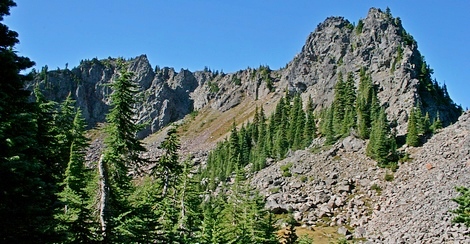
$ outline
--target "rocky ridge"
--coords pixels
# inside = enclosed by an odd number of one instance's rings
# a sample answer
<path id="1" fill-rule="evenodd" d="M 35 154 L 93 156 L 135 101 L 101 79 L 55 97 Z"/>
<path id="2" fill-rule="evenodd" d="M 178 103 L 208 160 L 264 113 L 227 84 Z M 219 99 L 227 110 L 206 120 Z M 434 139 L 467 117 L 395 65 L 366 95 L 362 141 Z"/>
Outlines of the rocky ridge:
<path id="1" fill-rule="evenodd" d="M 456 196 L 453 186 L 468 184 L 469 138 L 470 115 L 466 112 L 456 124 L 444 129 L 420 148 L 407 149 L 414 161 L 401 164 L 395 173 L 377 166 L 376 162 L 365 156 L 365 141 L 350 136 L 330 147 L 322 147 L 322 140 L 317 140 L 309 148 L 290 153 L 287 158 L 279 162 L 270 159 L 266 168 L 251 176 L 250 180 L 266 197 L 268 209 L 280 213 L 293 211 L 296 220 L 314 228 L 323 225 L 339 226 L 339 231 L 348 238 L 364 238 L 374 243 L 428 243 L 454 241 L 468 244 L 467 228 L 451 225 L 448 210 L 456 206 L 450 199 Z M 247 101 L 266 101 L 273 105 L 288 87 L 289 91 L 301 93 L 305 101 L 310 94 L 313 98 L 316 110 L 329 105 L 333 99 L 333 88 L 340 72 L 344 75 L 351 71 L 358 82 L 359 68 L 366 67 L 378 89 L 380 102 L 386 108 L 390 120 L 396 120 L 398 134 L 405 134 L 409 109 L 418 104 L 433 117 L 438 110 L 445 125 L 457 120 L 458 108 L 452 103 L 438 98 L 420 87 L 420 67 L 422 60 L 416 44 L 405 33 L 399 20 L 373 7 L 363 22 L 361 31 L 344 18 L 332 17 L 320 24 L 314 32 L 310 34 L 302 50 L 285 68 L 273 71 L 266 67 L 250 68 L 229 74 L 209 70 L 193 72 L 182 70 L 178 72 L 171 68 L 152 68 L 145 55 L 127 61 L 130 70 L 134 72 L 143 92 L 142 102 L 136 105 L 138 121 L 147 121 L 150 125 L 138 135 L 144 137 L 159 130 L 169 123 L 179 120 L 194 110 L 216 110 L 222 113 L 228 113 L 234 108 Z M 72 70 L 49 71 L 44 75 L 39 74 L 29 88 L 38 83 L 46 96 L 57 101 L 62 101 L 70 92 L 82 109 L 91 128 L 103 121 L 108 108 L 106 96 L 110 91 L 104 84 L 111 82 L 117 76 L 116 59 L 109 58 L 104 60 L 88 60 Z M 157 150 L 151 149 L 147 156 L 153 158 L 158 156 Z M 202 151 L 195 161 L 202 162 L 205 155 Z M 385 181 L 386 175 L 393 175 L 393 181 Z M 204 145 L 205 141 L 192 140 L 192 143 Z M 398 57 L 399 46 L 403 51 L 402 58 Z M 95 142 L 94 148 L 100 148 L 100 142 Z M 152 149 L 156 144 L 149 144 Z"/>
<path id="2" fill-rule="evenodd" d="M 378 94 L 381 104 L 387 108 L 389 120 L 396 120 L 398 134 L 405 134 L 409 109 L 418 104 L 434 118 L 438 110 L 443 124 L 450 124 L 457 119 L 459 111 L 453 102 L 443 94 L 437 95 L 420 87 L 420 71 L 423 61 L 416 44 L 403 28 L 399 19 L 372 7 L 365 19 L 361 20 L 361 28 L 340 17 L 330 17 L 318 26 L 314 32 L 310 34 L 300 53 L 281 70 L 271 70 L 267 67 L 250 68 L 229 74 L 208 70 L 192 72 L 182 69 L 179 73 L 169 67 L 152 69 L 145 54 L 127 61 L 130 70 L 135 73 L 135 79 L 141 87 L 143 94 L 141 102 L 135 107 L 138 111 L 137 120 L 141 122 L 148 122 L 149 126 L 138 135 L 142 138 L 157 131 L 169 123 L 176 121 L 193 111 L 208 108 L 225 112 L 247 99 L 278 99 L 287 87 L 290 91 L 300 93 L 306 102 L 308 96 L 312 96 L 316 110 L 330 105 L 333 99 L 333 89 L 341 72 L 344 76 L 351 71 L 358 83 L 359 71 L 364 66 L 378 88 Z M 78 68 L 59 70 L 38 74 L 28 89 L 38 84 L 48 98 L 60 102 L 70 93 L 82 109 L 90 128 L 103 121 L 108 108 L 106 96 L 111 91 L 102 85 L 111 82 L 118 74 L 116 59 L 110 58 L 102 60 L 95 59 L 82 61 Z"/>

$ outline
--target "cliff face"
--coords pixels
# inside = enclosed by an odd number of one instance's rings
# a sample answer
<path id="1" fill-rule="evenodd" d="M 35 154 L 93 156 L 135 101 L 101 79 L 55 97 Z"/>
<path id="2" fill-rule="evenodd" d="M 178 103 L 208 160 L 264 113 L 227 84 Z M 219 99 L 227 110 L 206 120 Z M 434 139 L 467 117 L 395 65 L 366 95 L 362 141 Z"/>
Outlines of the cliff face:
<path id="1" fill-rule="evenodd" d="M 433 94 L 439 92 L 432 89 L 423 89 L 421 83 L 431 82 L 421 78 L 422 74 L 423 59 L 417 48 L 417 44 L 401 25 L 400 19 L 392 16 L 377 9 L 372 8 L 365 19 L 359 21 L 358 25 L 354 27 L 350 22 L 340 17 L 332 17 L 327 19 L 317 27 L 315 31 L 310 35 L 301 51 L 282 73 L 284 77 L 292 88 L 299 87 L 305 89 L 305 94 L 311 94 L 317 106 L 328 106 L 333 100 L 333 89 L 340 71 L 344 77 L 348 72 L 353 72 L 357 86 L 359 79 L 359 71 L 363 66 L 371 76 L 378 89 L 378 94 L 381 104 L 385 106 L 390 120 L 398 120 L 398 134 L 406 134 L 406 124 L 410 108 L 416 105 L 420 106 L 433 117 L 439 111 L 441 118 L 449 123 L 457 119 L 460 112 L 450 100 L 443 102 Z"/>
<path id="2" fill-rule="evenodd" d="M 176 72 L 173 68 L 152 69 L 145 54 L 129 61 L 129 69 L 135 73 L 135 79 L 140 85 L 143 92 L 142 100 L 136 107 L 138 112 L 137 119 L 141 122 L 149 122 L 149 126 L 138 135 L 144 137 L 158 130 L 169 123 L 181 119 L 192 111 L 208 107 L 225 112 L 247 99 L 277 99 L 276 94 L 283 94 L 286 87 L 291 91 L 301 93 L 305 102 L 311 94 L 316 110 L 332 104 L 334 88 L 340 73 L 346 76 L 350 71 L 358 84 L 360 68 L 366 68 L 377 88 L 380 101 L 386 108 L 390 120 L 396 120 L 398 134 L 405 134 L 409 109 L 417 105 L 422 107 L 433 119 L 439 110 L 441 120 L 446 124 L 456 121 L 460 112 L 444 90 L 426 76 L 426 66 L 414 40 L 403 28 L 399 19 L 372 7 L 365 19 L 359 21 L 356 27 L 342 17 L 329 17 L 311 33 L 301 51 L 284 69 L 273 71 L 266 67 L 255 69 L 250 68 L 230 74 L 226 74 L 207 70 L 194 72 L 183 70 Z M 70 92 L 81 108 L 90 127 L 104 121 L 108 108 L 106 96 L 111 91 L 102 85 L 111 82 L 117 73 L 115 59 L 109 58 L 104 60 L 83 61 L 79 66 L 71 70 L 50 71 L 42 75 L 38 75 L 32 85 L 38 83 L 48 98 L 58 101 L 63 100 Z"/>

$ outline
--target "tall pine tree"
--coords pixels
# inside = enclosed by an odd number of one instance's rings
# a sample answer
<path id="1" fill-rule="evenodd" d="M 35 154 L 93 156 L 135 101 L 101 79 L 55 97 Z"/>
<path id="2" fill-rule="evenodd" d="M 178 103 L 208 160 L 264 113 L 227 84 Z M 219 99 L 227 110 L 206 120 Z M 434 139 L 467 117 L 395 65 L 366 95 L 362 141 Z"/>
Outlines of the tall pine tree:
<path id="1" fill-rule="evenodd" d="M 88 139 L 84 136 L 85 130 L 85 123 L 80 110 L 78 110 L 73 121 L 70 133 L 71 144 L 69 149 L 70 157 L 65 174 L 65 178 L 63 184 L 63 190 L 58 194 L 61 205 L 57 212 L 56 217 L 60 222 L 57 228 L 57 231 L 64 233 L 66 237 L 62 243 L 90 243 L 96 240 L 96 236 L 97 226 L 90 207 L 93 203 L 93 197 L 92 192 L 87 189 L 92 179 L 91 175 L 85 166 L 86 147 L 88 146 Z"/>
<path id="2" fill-rule="evenodd" d="M 125 224 L 130 211 L 128 198 L 132 190 L 130 170 L 138 168 L 143 161 L 138 154 L 146 150 L 135 136 L 141 127 L 135 123 L 133 106 L 136 102 L 136 96 L 139 91 L 136 83 L 132 81 L 133 73 L 128 71 L 124 62 L 120 60 L 118 65 L 120 66 L 120 73 L 118 78 L 108 86 L 113 90 L 110 96 L 111 104 L 111 108 L 106 117 L 108 124 L 106 127 L 107 136 L 105 140 L 106 147 L 104 153 L 99 161 L 98 166 L 100 174 L 100 196 L 99 213 L 103 242 L 127 242 L 132 235 Z"/>
<path id="3" fill-rule="evenodd" d="M 14 51 L 15 45 L 19 42 L 17 33 L 11 30 L 4 24 L 0 22 L 0 152 L 0 241 L 4 243 L 27 243 L 32 241 L 42 243 L 50 240 L 51 229 L 53 225 L 52 203 L 55 199 L 54 189 L 51 185 L 52 172 L 47 162 L 41 161 L 37 137 L 38 129 L 35 121 L 37 117 L 34 104 L 28 102 L 30 92 L 25 90 L 25 82 L 31 79 L 31 75 L 25 75 L 24 71 L 35 64 L 28 58 L 20 56 Z M 0 0 L 0 21 L 4 22 L 4 16 L 10 15 L 10 8 L 17 5 L 11 0 Z"/>

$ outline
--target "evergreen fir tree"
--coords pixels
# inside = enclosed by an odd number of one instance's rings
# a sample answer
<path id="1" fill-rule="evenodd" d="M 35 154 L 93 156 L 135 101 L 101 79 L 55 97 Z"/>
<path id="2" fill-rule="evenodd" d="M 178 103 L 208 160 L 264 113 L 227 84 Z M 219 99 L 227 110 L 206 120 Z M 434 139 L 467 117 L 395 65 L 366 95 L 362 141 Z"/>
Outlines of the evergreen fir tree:
<path id="1" fill-rule="evenodd" d="M 416 108 L 412 108 L 409 115 L 408 122 L 407 133 L 406 140 L 406 144 L 409 146 L 415 146 L 413 147 L 419 146 L 420 143 L 419 138 L 418 119 L 416 113 L 417 109 Z"/>
<path id="2" fill-rule="evenodd" d="M 442 123 L 440 119 L 439 111 L 437 111 L 436 116 L 431 126 L 432 133 L 437 133 L 437 131 L 443 127 Z"/>
<path id="3" fill-rule="evenodd" d="M 283 240 L 283 244 L 293 244 L 297 243 L 298 237 L 296 233 L 295 226 L 297 222 L 296 222 L 291 213 L 287 221 L 288 227 L 286 228 L 288 229 L 284 231 Z"/>
<path id="4" fill-rule="evenodd" d="M 342 124 L 344 117 L 344 109 L 346 105 L 346 101 L 345 98 L 346 96 L 345 83 L 343 79 L 341 71 L 338 75 L 338 80 L 335 86 L 334 91 L 334 98 L 331 108 L 332 106 L 333 120 L 333 130 L 335 135 L 338 134 L 342 133 Z"/>
<path id="5" fill-rule="evenodd" d="M 65 234 L 66 238 L 63 243 L 90 243 L 96 240 L 95 234 L 97 229 L 92 214 L 90 207 L 92 200 L 92 193 L 87 191 L 87 186 L 91 179 L 85 167 L 85 160 L 86 148 L 88 145 L 88 139 L 84 136 L 85 130 L 85 122 L 81 114 L 80 109 L 76 113 L 70 132 L 71 139 L 70 152 L 70 159 L 65 174 L 65 178 L 63 184 L 63 189 L 58 195 L 61 203 L 61 207 L 56 214 L 56 218 L 60 221 L 57 231 Z"/>
<path id="6" fill-rule="evenodd" d="M 230 170 L 231 168 L 230 173 L 232 172 L 234 168 L 240 164 L 240 146 L 239 142 L 240 142 L 239 138 L 239 134 L 238 132 L 234 121 L 232 125 L 232 127 L 229 142 L 229 164 L 231 165 Z"/>
<path id="7" fill-rule="evenodd" d="M 293 105 L 291 106 L 286 106 L 286 109 L 289 109 L 287 116 L 284 120 L 288 125 L 287 130 L 287 139 L 289 143 L 289 147 L 291 148 L 294 146 L 294 142 L 296 130 L 296 124 L 298 117 L 299 105 L 301 110 L 302 103 L 301 105 L 300 95 L 295 95 L 293 101 Z"/>
<path id="8" fill-rule="evenodd" d="M 304 131 L 304 141 L 303 146 L 306 147 L 310 146 L 310 145 L 316 134 L 316 125 L 313 113 L 312 111 L 307 109 L 307 119 Z"/>
<path id="9" fill-rule="evenodd" d="M 370 131 L 371 125 L 371 121 L 373 101 L 373 97 L 375 94 L 370 75 L 366 75 L 364 68 L 361 68 L 360 75 L 360 80 L 358 90 L 358 94 L 356 100 L 357 122 L 357 129 L 358 133 L 361 138 L 365 139 L 369 138 Z"/>
<path id="10" fill-rule="evenodd" d="M 190 171 L 192 166 L 189 160 L 186 160 L 183 166 L 183 171 L 181 176 L 179 185 L 177 186 L 179 207 L 178 225 L 177 227 L 179 236 L 182 243 L 193 243 L 197 242 L 200 230 L 202 216 L 200 212 L 200 208 L 202 203 L 200 196 L 199 198 L 200 193 L 197 188 L 197 182 L 193 178 Z"/>
<path id="11" fill-rule="evenodd" d="M 344 113 L 344 118 L 342 122 L 341 134 L 344 135 L 348 135 L 350 131 L 351 128 L 355 128 L 356 126 L 356 95 L 354 83 L 354 78 L 352 73 L 350 72 L 348 75 L 347 81 L 345 82 L 344 93 L 344 105 L 343 109 Z"/>
<path id="12" fill-rule="evenodd" d="M 332 145 L 336 140 L 334 134 L 334 122 L 333 109 L 331 108 L 326 110 L 325 125 L 325 130 L 324 132 L 326 140 L 325 141 L 325 145 Z"/>
<path id="13" fill-rule="evenodd" d="M 456 187 L 455 190 L 461 194 L 457 197 L 452 199 L 452 201 L 456 202 L 458 205 L 457 209 L 450 211 L 456 215 L 451 222 L 456 223 L 462 223 L 468 227 L 470 227 L 470 191 L 468 188 L 464 187 Z"/>
<path id="14" fill-rule="evenodd" d="M 285 156 L 289 148 L 289 146 L 287 138 L 287 134 L 286 130 L 282 129 L 278 129 L 277 133 L 275 137 L 275 143 L 273 151 L 273 154 L 279 159 L 283 159 Z"/>
<path id="15" fill-rule="evenodd" d="M 39 133 L 36 122 L 35 104 L 28 102 L 30 92 L 24 89 L 26 81 L 31 80 L 32 76 L 23 74 L 25 70 L 35 65 L 29 58 L 18 56 L 14 46 L 19 42 L 17 33 L 11 30 L 3 23 L 4 17 L 10 15 L 10 8 L 17 5 L 11 0 L 0 0 L 0 41 L 0 158 L 0 242 L 7 243 L 27 243 L 33 241 L 39 243 L 50 241 L 54 221 L 52 204 L 55 200 L 55 187 L 49 187 L 55 183 L 50 181 L 53 177 L 47 161 L 42 161 L 39 156 L 40 154 L 37 134 Z"/>
<path id="16" fill-rule="evenodd" d="M 379 112 L 378 118 L 373 121 L 373 125 L 371 131 L 370 139 L 368 144 L 366 150 L 367 155 L 374 159 L 383 166 L 391 162 L 390 161 L 395 159 L 396 149 L 396 145 L 395 138 L 391 134 L 389 128 L 389 124 L 387 120 L 386 114 L 384 109 L 382 108 Z"/>
<path id="17" fill-rule="evenodd" d="M 111 102 L 111 108 L 106 117 L 108 124 L 106 128 L 107 136 L 105 140 L 106 147 L 103 155 L 98 164 L 98 168 L 100 173 L 100 221 L 102 232 L 103 242 L 116 242 L 129 241 L 128 237 L 133 235 L 127 230 L 126 221 L 131 216 L 127 213 L 130 211 L 128 197 L 132 191 L 131 176 L 128 174 L 131 168 L 136 169 L 145 161 L 139 157 L 139 153 L 146 150 L 136 138 L 135 135 L 140 128 L 132 118 L 134 114 L 133 106 L 136 101 L 136 95 L 139 91 L 136 83 L 132 81 L 133 74 L 128 71 L 123 61 L 120 61 L 120 76 L 112 83 L 108 85 L 113 91 L 110 96 Z"/>
<path id="18" fill-rule="evenodd" d="M 301 149 L 303 145 L 304 139 L 304 133 L 306 122 L 305 113 L 302 108 L 302 101 L 300 95 L 298 95 L 298 103 L 294 102 L 294 106 L 297 114 L 295 120 L 293 118 L 291 122 L 295 122 L 293 143 L 292 148 L 294 150 Z"/>
<path id="19" fill-rule="evenodd" d="M 163 183 L 162 197 L 166 196 L 170 188 L 172 189 L 176 187 L 178 178 L 182 172 L 183 168 L 179 162 L 179 158 L 178 151 L 180 148 L 180 144 L 179 139 L 176 133 L 176 128 L 173 127 L 168 130 L 166 139 L 162 143 L 159 148 L 163 149 L 163 153 L 159 159 L 156 165 L 152 170 L 154 175 L 161 178 Z"/>

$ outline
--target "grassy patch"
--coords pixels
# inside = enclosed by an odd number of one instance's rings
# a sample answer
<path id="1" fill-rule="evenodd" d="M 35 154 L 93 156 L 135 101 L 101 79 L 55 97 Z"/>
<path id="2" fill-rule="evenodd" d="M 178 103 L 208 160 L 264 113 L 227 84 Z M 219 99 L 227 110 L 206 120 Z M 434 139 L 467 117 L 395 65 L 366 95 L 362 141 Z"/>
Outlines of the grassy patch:
<path id="1" fill-rule="evenodd" d="M 380 195 L 382 191 L 382 189 L 379 185 L 375 184 L 373 184 L 370 188 L 371 190 L 375 190 L 378 195 Z"/>
<path id="2" fill-rule="evenodd" d="M 389 173 L 387 172 L 384 177 L 384 180 L 390 182 L 394 180 L 394 176 L 393 173 Z"/>
<path id="3" fill-rule="evenodd" d="M 292 172 L 291 174 L 290 170 L 293 165 L 293 164 L 294 163 L 290 162 L 284 165 L 280 166 L 280 170 L 282 171 L 282 176 L 285 177 L 290 177 L 292 176 Z"/>
<path id="4" fill-rule="evenodd" d="M 309 228 L 299 227 L 295 227 L 296 233 L 299 238 L 304 236 L 309 239 L 313 240 L 313 243 L 336 243 L 339 239 L 345 237 L 337 233 L 338 229 L 338 227 L 331 227 L 327 226 L 329 227 L 315 227 L 311 229 Z M 286 229 L 282 229 L 278 231 L 278 236 L 281 237 Z M 281 244 L 283 240 L 284 239 L 281 239 Z"/>

